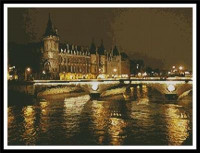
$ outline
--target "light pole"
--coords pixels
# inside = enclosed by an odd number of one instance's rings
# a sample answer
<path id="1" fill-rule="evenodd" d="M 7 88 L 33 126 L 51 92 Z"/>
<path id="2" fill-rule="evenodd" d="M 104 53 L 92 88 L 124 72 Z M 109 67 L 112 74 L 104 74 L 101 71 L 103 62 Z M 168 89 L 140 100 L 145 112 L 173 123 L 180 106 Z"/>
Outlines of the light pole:
<path id="1" fill-rule="evenodd" d="M 44 78 L 45 80 L 45 76 L 46 72 L 44 69 L 42 72 L 43 77 L 42 75 L 43 80 Z"/>
<path id="2" fill-rule="evenodd" d="M 180 71 L 183 70 L 183 66 L 180 66 L 179 69 Z"/>
<path id="3" fill-rule="evenodd" d="M 25 80 L 28 80 L 28 74 L 30 74 L 31 70 L 30 66 L 29 68 L 28 66 L 25 70 Z"/>
<path id="4" fill-rule="evenodd" d="M 113 69 L 114 73 L 114 77 L 115 77 L 117 70 L 116 68 Z"/>
<path id="5" fill-rule="evenodd" d="M 182 75 L 183 67 L 184 66 L 179 66 L 179 75 Z"/>

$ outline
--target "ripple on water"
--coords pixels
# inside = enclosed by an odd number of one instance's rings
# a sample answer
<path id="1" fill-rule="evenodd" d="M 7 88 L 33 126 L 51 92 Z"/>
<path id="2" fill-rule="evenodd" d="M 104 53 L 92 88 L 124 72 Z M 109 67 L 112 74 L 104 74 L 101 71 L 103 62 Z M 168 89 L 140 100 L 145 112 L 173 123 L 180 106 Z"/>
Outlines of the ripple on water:
<path id="1" fill-rule="evenodd" d="M 122 98 L 111 99 L 113 98 L 97 100 L 92 100 L 89 95 L 83 95 L 72 97 L 68 97 L 62 94 L 61 98 L 37 99 L 37 102 L 30 105 L 23 106 L 13 105 L 8 108 L 8 137 L 9 145 L 56 145 L 118 145 L 182 145 L 190 136 L 191 138 L 192 121 L 190 108 L 182 105 L 177 102 L 167 102 L 162 100 L 152 101 L 148 93 L 150 90 L 142 86 L 139 88 L 133 88 L 137 91 L 131 94 L 139 94 L 136 96 L 129 96 L 130 99 L 123 100 Z"/>

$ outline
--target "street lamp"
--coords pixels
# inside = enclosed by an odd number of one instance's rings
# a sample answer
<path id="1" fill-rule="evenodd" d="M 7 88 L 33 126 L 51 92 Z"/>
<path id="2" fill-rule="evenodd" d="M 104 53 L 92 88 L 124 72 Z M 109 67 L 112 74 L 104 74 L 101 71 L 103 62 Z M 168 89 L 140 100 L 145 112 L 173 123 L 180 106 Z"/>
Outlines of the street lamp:
<path id="1" fill-rule="evenodd" d="M 115 68 L 113 69 L 114 73 L 114 79 L 116 76 L 117 69 Z"/>
<path id="2" fill-rule="evenodd" d="M 117 69 L 115 68 L 112 70 L 115 72 L 117 72 Z"/>
<path id="3" fill-rule="evenodd" d="M 31 68 L 29 67 L 28 66 L 25 70 L 25 80 L 29 79 L 27 77 L 27 75 L 31 72 Z"/>
<path id="4" fill-rule="evenodd" d="M 183 70 L 183 67 L 181 66 L 180 65 L 179 70 Z"/>
<path id="5" fill-rule="evenodd" d="M 29 73 L 31 71 L 30 67 L 29 67 L 26 69 Z"/>

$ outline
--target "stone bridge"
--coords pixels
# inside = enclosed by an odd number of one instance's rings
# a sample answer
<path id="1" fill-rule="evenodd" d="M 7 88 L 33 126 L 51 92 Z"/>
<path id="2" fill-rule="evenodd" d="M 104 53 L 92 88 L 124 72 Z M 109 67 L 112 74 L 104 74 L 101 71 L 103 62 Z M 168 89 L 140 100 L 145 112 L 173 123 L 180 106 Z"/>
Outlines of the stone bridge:
<path id="1" fill-rule="evenodd" d="M 192 80 L 137 80 L 131 80 L 125 79 L 127 80 L 81 80 L 69 81 L 49 80 L 37 80 L 30 82 L 22 82 L 24 83 L 17 82 L 9 83 L 8 88 L 11 90 L 22 92 L 30 95 L 34 95 L 37 96 L 37 94 L 44 91 L 48 89 L 58 89 L 65 87 L 74 87 L 79 88 L 83 90 L 89 94 L 101 94 L 108 90 L 113 89 L 120 88 L 124 87 L 128 89 L 136 85 L 141 85 L 145 84 L 146 86 L 158 91 L 159 92 L 164 95 L 175 95 L 177 98 L 185 92 L 189 92 L 187 91 L 192 90 Z"/>

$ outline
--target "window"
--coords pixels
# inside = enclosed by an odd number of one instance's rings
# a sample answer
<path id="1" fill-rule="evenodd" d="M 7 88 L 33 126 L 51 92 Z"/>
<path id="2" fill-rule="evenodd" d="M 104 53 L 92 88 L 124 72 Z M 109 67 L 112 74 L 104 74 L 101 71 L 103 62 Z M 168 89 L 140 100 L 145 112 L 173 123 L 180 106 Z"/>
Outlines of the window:
<path id="1" fill-rule="evenodd" d="M 71 65 L 71 72 L 73 72 L 73 67 Z"/>

